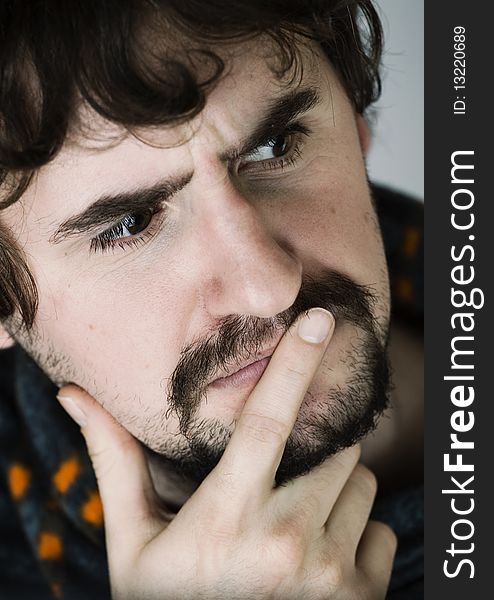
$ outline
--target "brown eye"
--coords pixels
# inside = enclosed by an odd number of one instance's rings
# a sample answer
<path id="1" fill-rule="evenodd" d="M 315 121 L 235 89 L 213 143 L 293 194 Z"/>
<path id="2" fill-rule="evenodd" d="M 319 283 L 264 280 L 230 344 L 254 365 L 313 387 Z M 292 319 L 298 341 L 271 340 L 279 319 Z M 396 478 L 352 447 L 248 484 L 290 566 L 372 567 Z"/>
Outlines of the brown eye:
<path id="1" fill-rule="evenodd" d="M 121 247 L 127 244 L 143 242 L 151 238 L 156 230 L 156 216 L 162 212 L 162 206 L 156 206 L 156 207 L 130 213 L 124 217 L 112 227 L 104 231 L 90 241 L 90 250 L 94 252 L 98 251 L 105 252 L 108 248 L 112 248 L 118 244 Z"/>
<path id="2" fill-rule="evenodd" d="M 153 210 L 148 210 L 141 213 L 135 213 L 126 217 L 122 222 L 122 237 L 126 237 L 136 235 L 140 233 L 146 229 L 150 224 L 152 220 L 153 216 Z"/>
<path id="3" fill-rule="evenodd" d="M 259 144 L 251 151 L 243 153 L 236 165 L 237 173 L 254 173 L 271 172 L 273 175 L 280 174 L 287 168 L 295 165 L 302 153 L 305 143 L 303 138 L 309 137 L 311 130 L 301 123 L 292 123 L 283 130 L 278 133 L 273 132 L 272 137 L 266 137 L 265 141 Z"/>
<path id="4" fill-rule="evenodd" d="M 274 156 L 277 157 L 283 156 L 289 150 L 291 143 L 291 135 L 280 135 L 273 139 L 271 147 Z"/>
<path id="5" fill-rule="evenodd" d="M 286 155 L 291 149 L 293 142 L 293 134 L 289 133 L 283 133 L 268 140 L 264 143 L 248 154 L 244 156 L 243 161 L 245 163 L 251 163 L 269 161 Z"/>

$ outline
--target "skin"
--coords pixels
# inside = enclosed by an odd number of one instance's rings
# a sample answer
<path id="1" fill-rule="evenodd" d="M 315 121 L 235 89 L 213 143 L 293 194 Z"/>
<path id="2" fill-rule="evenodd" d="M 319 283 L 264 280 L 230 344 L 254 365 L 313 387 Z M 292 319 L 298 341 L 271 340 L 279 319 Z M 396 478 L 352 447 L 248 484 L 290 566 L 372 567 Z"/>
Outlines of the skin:
<path id="1" fill-rule="evenodd" d="M 329 65 L 319 56 L 308 57 L 306 80 L 320 82 L 323 102 L 305 116 L 314 131 L 296 165 L 266 173 L 261 167 L 233 179 L 217 156 L 252 130 L 262 106 L 286 89 L 275 78 L 263 59 L 251 53 L 236 59 L 234 72 L 214 90 L 203 113 L 184 130 L 154 134 L 164 146 L 174 142 L 192 129 L 195 133 L 188 143 L 172 148 L 156 148 L 129 137 L 110 149 L 106 138 L 98 151 L 89 149 L 96 143 L 91 139 L 67 145 L 52 163 L 40 170 L 33 185 L 21 202 L 1 215 L 15 231 L 37 281 L 41 299 L 32 350 L 55 382 L 73 381 L 92 394 L 137 437 L 163 414 L 163 385 L 176 365 L 182 348 L 216 330 L 219 319 L 233 314 L 272 317 L 291 306 L 299 290 L 303 273 L 316 274 L 321 267 L 336 268 L 359 283 L 372 286 L 378 299 L 376 314 L 383 339 L 389 316 L 388 284 L 382 244 L 377 228 L 365 176 L 363 154 L 363 123 L 358 119 Z M 90 199 L 104 192 L 125 190 L 194 170 L 194 178 L 170 203 L 168 221 L 159 234 L 145 244 L 103 255 L 89 254 L 90 235 L 71 238 L 59 244 L 49 243 L 56 226 L 87 206 Z M 200 413 L 204 417 L 218 417 L 225 421 L 236 415 L 247 393 L 233 396 L 210 391 Z M 352 331 L 336 331 L 333 364 L 350 343 Z M 106 124 L 94 122 L 100 136 L 114 134 Z M 178 431 L 172 417 L 158 436 Z M 20 339 L 29 348 L 30 340 Z"/>
<path id="2" fill-rule="evenodd" d="M 52 163 L 41 169 L 23 200 L 2 213 L 27 255 L 40 291 L 40 306 L 33 335 L 16 337 L 58 385 L 71 381 L 90 393 L 81 395 L 74 386 L 64 393 L 84 409 L 83 430 L 96 469 L 104 504 L 114 598 L 132 597 L 131 588 L 152 599 L 153 593 L 184 589 L 184 599 L 199 592 L 176 579 L 168 589 L 170 575 L 156 570 L 167 552 L 178 558 L 192 555 L 206 574 L 200 581 L 205 597 L 231 597 L 231 586 L 252 590 L 239 565 L 280 528 L 310 531 L 310 535 L 291 538 L 290 548 L 300 549 L 294 581 L 285 588 L 286 565 L 272 565 L 264 555 L 251 567 L 259 574 L 265 563 L 273 567 L 257 597 L 295 597 L 309 588 L 317 598 L 350 598 L 362 588 L 367 599 L 384 596 L 396 542 L 386 527 L 366 523 L 375 491 L 374 478 L 362 467 L 354 469 L 359 455 L 352 449 L 328 461 L 273 498 L 273 477 L 288 435 L 318 404 L 307 404 L 306 389 L 315 397 L 329 386 L 346 385 L 349 367 L 343 358 L 360 341 L 357 327 L 337 323 L 329 345 L 273 340 L 277 348 L 261 380 L 235 390 L 209 389 L 197 415 L 202 419 L 216 420 L 236 430 L 221 462 L 172 521 L 157 513 L 154 486 L 161 497 L 182 505 L 192 491 L 179 488 L 168 472 L 153 473 L 153 486 L 144 457 L 132 436 L 154 449 L 169 450 L 183 443 L 177 417 L 163 402 L 164 387 L 186 346 L 213 333 L 221 319 L 237 314 L 269 319 L 287 309 L 297 296 L 304 273 L 316 275 L 321 269 L 336 269 L 360 285 L 371 286 L 376 299 L 372 309 L 382 344 L 386 338 L 389 322 L 389 288 L 383 248 L 366 179 L 364 162 L 369 133 L 361 117 L 356 116 L 331 66 L 316 50 L 304 52 L 304 84 L 318 84 L 322 101 L 302 118 L 313 132 L 304 142 L 299 160 L 283 169 L 264 170 L 253 159 L 238 173 L 219 159 L 222 152 L 253 130 L 260 108 L 287 89 L 275 77 L 255 45 L 233 57 L 231 72 L 213 91 L 203 112 L 192 122 L 175 129 L 141 133 L 149 144 L 129 135 L 109 148 L 107 142 L 116 129 L 88 112 L 83 115 L 93 133 L 90 139 L 73 136 Z M 82 235 L 58 244 L 49 243 L 56 226 L 87 206 L 93 196 L 151 184 L 163 177 L 193 171 L 193 179 L 171 200 L 166 224 L 145 244 L 102 254 L 89 254 L 90 235 Z M 229 556 L 237 539 L 228 570 L 202 563 L 208 551 L 188 539 L 189 529 L 217 505 L 225 506 L 225 519 L 231 524 L 218 556 Z M 321 526 L 328 543 L 347 538 L 344 566 L 331 551 L 332 564 L 343 577 L 313 577 L 321 571 Z M 320 520 L 272 518 L 272 514 L 293 515 L 313 494 L 319 504 L 331 489 L 330 502 L 315 511 Z M 252 440 L 270 430 L 266 420 L 275 426 L 265 442 L 265 466 Z M 137 492 L 127 503 L 118 505 L 118 480 Z M 130 513 L 132 522 L 144 523 L 145 537 L 126 521 L 124 541 L 115 532 Z M 286 386 L 288 363 L 298 372 L 299 386 Z M 239 522 L 252 523 L 252 533 L 247 540 L 237 532 Z M 232 473 L 227 482 L 243 487 L 236 496 L 228 493 L 224 474 Z M 103 463 L 124 450 L 125 466 L 117 458 L 114 470 Z M 215 522 L 203 533 L 216 541 L 221 526 Z M 371 444 L 369 456 L 383 456 L 382 444 Z M 237 510 L 242 503 L 252 504 L 247 516 Z M 326 535 L 331 514 L 336 526 Z M 153 539 L 152 552 L 140 553 Z M 246 490 L 256 488 L 255 503 Z M 351 527 L 349 514 L 360 516 Z M 122 540 L 130 549 L 122 554 Z M 253 527 L 260 514 L 262 525 Z"/>
<path id="3" fill-rule="evenodd" d="M 305 598 L 340 600 L 364 599 L 375 600 L 385 597 L 397 541 L 391 529 L 384 524 L 368 520 L 376 489 L 376 479 L 369 470 L 358 464 L 359 448 L 354 446 L 329 459 L 306 475 L 278 488 L 273 487 L 274 478 L 287 440 L 307 391 L 334 333 L 334 321 L 331 314 L 321 309 L 314 309 L 297 321 L 281 340 L 268 367 L 246 402 L 229 443 L 219 463 L 175 516 L 166 513 L 159 504 L 142 449 L 124 429 L 116 424 L 94 399 L 73 385 L 60 390 L 59 401 L 81 425 L 96 472 L 105 511 L 105 525 L 113 600 L 173 598 L 236 599 L 264 598 L 283 600 Z M 311 330 L 310 343 L 302 335 L 308 324 Z M 311 336 L 317 332 L 317 343 Z"/>

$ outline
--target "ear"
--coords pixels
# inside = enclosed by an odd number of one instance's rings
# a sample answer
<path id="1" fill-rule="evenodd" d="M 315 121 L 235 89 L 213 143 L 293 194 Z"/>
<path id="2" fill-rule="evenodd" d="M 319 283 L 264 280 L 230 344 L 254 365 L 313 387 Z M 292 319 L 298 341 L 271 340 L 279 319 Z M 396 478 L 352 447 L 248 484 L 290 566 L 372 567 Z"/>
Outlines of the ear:
<path id="1" fill-rule="evenodd" d="M 0 350 L 8 348 L 14 345 L 15 341 L 1 324 L 0 325 Z"/>
<path id="2" fill-rule="evenodd" d="M 360 144 L 362 152 L 364 159 L 366 159 L 370 145 L 371 139 L 369 126 L 364 118 L 361 114 L 357 114 L 356 119 L 357 130 Z"/>

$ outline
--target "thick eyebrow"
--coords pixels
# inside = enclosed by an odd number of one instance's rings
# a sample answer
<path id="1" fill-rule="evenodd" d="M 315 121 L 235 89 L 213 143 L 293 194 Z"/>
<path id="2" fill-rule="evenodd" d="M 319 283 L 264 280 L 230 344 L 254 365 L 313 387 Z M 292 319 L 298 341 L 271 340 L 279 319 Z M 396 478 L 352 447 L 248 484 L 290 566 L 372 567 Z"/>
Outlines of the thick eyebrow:
<path id="1" fill-rule="evenodd" d="M 258 147 L 271 138 L 281 134 L 286 127 L 295 119 L 315 107 L 321 101 L 320 96 L 316 88 L 308 87 L 307 88 L 292 90 L 286 94 L 273 100 L 267 112 L 262 116 L 260 121 L 252 133 L 238 145 L 223 152 L 220 156 L 221 160 L 227 162 L 231 162 L 254 151 Z"/>
<path id="2" fill-rule="evenodd" d="M 57 244 L 69 237 L 93 230 L 106 224 L 111 224 L 131 213 L 152 209 L 169 199 L 189 183 L 192 177 L 192 173 L 174 178 L 168 178 L 151 186 L 114 194 L 104 194 L 94 201 L 83 211 L 60 224 L 50 239 L 50 243 Z"/>
<path id="3" fill-rule="evenodd" d="M 95 200 L 83 211 L 60 224 L 50 239 L 50 243 L 57 244 L 72 236 L 93 231 L 100 227 L 114 223 L 131 213 L 154 208 L 171 197 L 186 186 L 192 178 L 193 172 L 173 178 L 168 178 L 149 187 L 145 187 L 123 192 L 104 194 Z M 252 133 L 238 144 L 222 153 L 219 158 L 224 162 L 231 162 L 254 151 L 257 147 L 279 134 L 296 118 L 307 112 L 320 102 L 320 97 L 316 88 L 309 87 L 292 90 L 282 96 L 274 99 Z"/>

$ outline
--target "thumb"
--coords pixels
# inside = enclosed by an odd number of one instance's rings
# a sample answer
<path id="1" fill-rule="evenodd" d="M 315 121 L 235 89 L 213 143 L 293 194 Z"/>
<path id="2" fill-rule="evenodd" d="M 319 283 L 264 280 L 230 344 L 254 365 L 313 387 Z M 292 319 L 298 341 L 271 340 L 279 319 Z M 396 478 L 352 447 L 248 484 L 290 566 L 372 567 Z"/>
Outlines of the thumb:
<path id="1" fill-rule="evenodd" d="M 114 419 L 94 398 L 77 386 L 71 384 L 60 389 L 57 398 L 65 410 L 78 424 L 81 428 L 96 475 L 103 506 L 106 535 L 108 547 L 134 548 L 144 545 L 149 539 L 157 534 L 157 512 L 153 507 L 156 500 L 156 495 L 144 453 L 137 440 Z"/>

